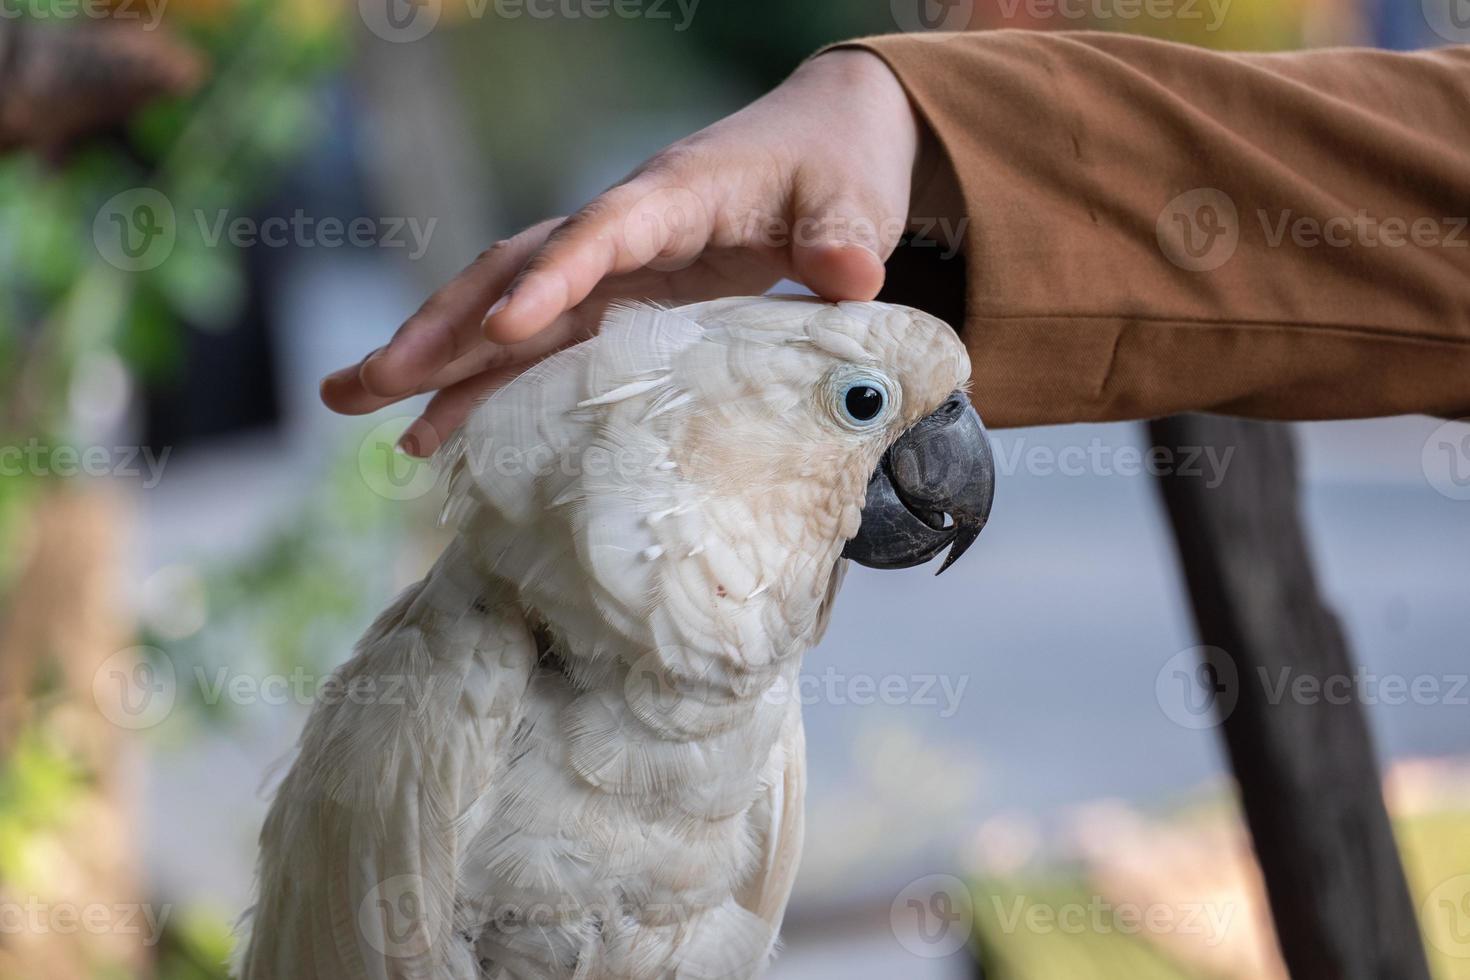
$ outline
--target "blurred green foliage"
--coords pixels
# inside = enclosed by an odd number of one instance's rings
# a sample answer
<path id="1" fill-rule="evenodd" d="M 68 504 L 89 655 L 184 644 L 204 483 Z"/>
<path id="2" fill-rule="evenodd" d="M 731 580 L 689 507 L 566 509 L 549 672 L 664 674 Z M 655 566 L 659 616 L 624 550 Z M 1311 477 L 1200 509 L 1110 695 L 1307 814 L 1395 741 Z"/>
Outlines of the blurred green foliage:
<path id="1" fill-rule="evenodd" d="M 234 944 L 233 932 L 229 926 L 218 918 L 197 912 L 185 911 L 178 916 L 172 917 L 164 929 L 157 951 L 155 968 L 157 980 L 225 980 L 228 976 L 227 966 Z"/>
<path id="2" fill-rule="evenodd" d="M 1470 875 L 1462 871 L 1470 868 L 1470 810 L 1450 810 L 1431 812 L 1396 821 L 1395 831 L 1404 853 L 1405 867 L 1414 901 L 1419 909 L 1433 976 L 1438 980 L 1470 980 L 1470 956 L 1465 956 L 1467 941 L 1463 926 L 1470 914 Z"/>
<path id="3" fill-rule="evenodd" d="M 315 79 L 342 59 L 347 42 L 335 23 L 294 16 L 289 0 L 243 0 L 237 5 L 173 25 L 203 52 L 214 68 L 206 85 L 190 98 L 152 106 L 131 122 L 124 139 L 82 147 L 59 167 L 22 154 L 0 159 L 0 392 L 0 439 L 40 434 L 53 439 L 71 434 L 67 398 L 76 362 L 90 353 L 116 352 L 143 378 L 165 374 L 178 366 L 180 325 L 185 321 L 206 326 L 228 321 L 241 297 L 240 257 L 225 241 L 212 248 L 197 235 L 181 234 L 169 258 L 152 269 L 128 273 L 108 265 L 93 242 L 93 221 L 112 196 L 139 186 L 162 192 L 178 214 L 245 208 L 267 191 L 314 132 Z"/>
<path id="4" fill-rule="evenodd" d="M 193 97 L 151 107 L 130 123 L 124 136 L 81 147 L 60 164 L 21 154 L 0 158 L 0 446 L 38 439 L 47 445 L 78 438 L 71 397 L 81 362 L 119 358 L 134 378 L 162 378 L 179 368 L 184 323 L 205 327 L 229 322 L 242 296 L 240 257 L 225 241 L 211 248 L 196 235 L 181 234 L 168 260 L 146 271 L 127 272 L 110 265 L 94 242 L 93 225 L 100 208 L 117 193 L 147 186 L 162 192 L 178 214 L 226 209 L 239 213 L 272 189 L 280 174 L 313 135 L 318 119 L 316 80 L 342 60 L 347 45 L 342 16 L 308 16 L 290 0 L 246 0 L 226 6 L 204 7 L 182 0 L 170 6 L 168 24 L 204 53 L 212 68 L 209 80 Z M 55 832 L 80 796 L 94 786 L 94 776 L 52 734 L 58 717 L 36 692 L 24 692 L 34 711 L 0 763 L 0 881 L 14 888 L 45 879 L 46 869 L 34 867 L 42 837 Z M 157 952 L 157 980 L 220 980 L 231 942 L 228 925 L 208 916 L 186 914 L 171 924 Z M 0 602 L 32 546 L 28 509 L 47 485 L 35 475 L 0 473 Z M 342 571 L 308 549 L 284 547 L 257 575 L 289 583 L 267 620 L 285 634 L 303 619 L 305 606 L 335 608 L 324 588 L 302 588 L 301 566 L 318 565 L 318 577 Z M 130 975 L 116 964 L 97 963 L 97 980 Z M 341 591 L 350 590 L 351 577 L 342 576 Z"/>
<path id="5" fill-rule="evenodd" d="M 23 884 L 43 879 L 47 869 L 35 866 L 34 852 L 28 845 L 35 835 L 55 826 L 65 815 L 78 794 L 91 785 L 91 779 L 82 767 L 52 739 L 43 732 L 34 730 L 24 733 L 0 765 L 0 880 Z"/>

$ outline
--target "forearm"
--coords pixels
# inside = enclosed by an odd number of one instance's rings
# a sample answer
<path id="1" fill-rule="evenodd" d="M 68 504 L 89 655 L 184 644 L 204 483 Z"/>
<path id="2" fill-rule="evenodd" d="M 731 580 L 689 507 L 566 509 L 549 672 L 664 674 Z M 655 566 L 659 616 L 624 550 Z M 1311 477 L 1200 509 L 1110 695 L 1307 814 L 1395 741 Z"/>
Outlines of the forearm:
<path id="1" fill-rule="evenodd" d="M 1413 55 L 1352 51 L 1232 56 L 1117 35 L 1001 33 L 879 38 L 859 43 L 889 63 L 953 167 L 958 204 L 944 204 L 942 178 L 923 192 L 916 176 L 915 215 L 964 212 L 965 338 L 975 360 L 976 400 L 988 419 L 1003 425 L 1149 417 L 1189 409 L 1279 418 L 1330 418 L 1421 411 L 1449 415 L 1470 412 L 1470 88 L 1470 49 Z"/>

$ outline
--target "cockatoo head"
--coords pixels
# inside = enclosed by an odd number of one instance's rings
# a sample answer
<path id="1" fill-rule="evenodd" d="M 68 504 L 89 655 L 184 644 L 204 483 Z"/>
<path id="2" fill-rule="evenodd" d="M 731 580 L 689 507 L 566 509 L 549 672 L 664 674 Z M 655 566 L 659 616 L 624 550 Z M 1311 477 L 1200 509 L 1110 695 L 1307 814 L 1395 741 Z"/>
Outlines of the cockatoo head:
<path id="1" fill-rule="evenodd" d="M 988 518 L 993 490 L 993 461 L 986 434 L 966 395 L 970 360 L 952 328 L 918 310 L 879 303 L 826 304 L 812 300 L 764 297 L 699 304 L 672 312 L 700 325 L 702 337 L 675 358 L 673 374 L 689 401 L 671 451 L 685 475 L 713 494 L 732 494 L 781 503 L 797 527 L 847 543 L 843 555 L 871 567 L 896 568 L 922 564 L 953 544 L 942 572 L 972 544 Z"/>

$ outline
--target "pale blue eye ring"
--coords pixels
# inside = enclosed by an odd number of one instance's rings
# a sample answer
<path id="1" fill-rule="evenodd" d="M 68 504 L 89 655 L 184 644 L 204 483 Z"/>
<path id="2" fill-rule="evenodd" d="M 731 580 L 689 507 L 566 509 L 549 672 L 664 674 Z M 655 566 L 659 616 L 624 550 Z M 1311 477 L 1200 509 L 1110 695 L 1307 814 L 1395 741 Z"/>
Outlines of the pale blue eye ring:
<path id="1" fill-rule="evenodd" d="M 891 384 L 884 378 L 874 373 L 864 371 L 835 379 L 830 389 L 832 394 L 832 409 L 839 422 L 850 429 L 865 430 L 881 424 L 891 416 L 895 401 Z"/>

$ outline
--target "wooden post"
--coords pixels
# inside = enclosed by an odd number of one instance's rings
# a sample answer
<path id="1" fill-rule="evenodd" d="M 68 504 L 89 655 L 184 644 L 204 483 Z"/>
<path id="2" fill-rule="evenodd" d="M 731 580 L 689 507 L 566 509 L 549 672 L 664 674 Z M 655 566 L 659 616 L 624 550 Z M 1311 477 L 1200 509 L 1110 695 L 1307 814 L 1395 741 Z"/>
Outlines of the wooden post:
<path id="1" fill-rule="evenodd" d="M 1222 649 L 1232 659 L 1238 684 L 1221 728 L 1267 887 L 1282 953 L 1294 980 L 1429 980 L 1418 924 L 1383 799 L 1373 745 L 1355 679 L 1355 665 L 1340 624 L 1319 593 L 1300 516 L 1296 448 L 1288 427 L 1220 417 L 1186 416 L 1152 423 L 1152 444 L 1169 448 L 1216 447 L 1223 453 L 1233 449 L 1222 484 L 1212 489 L 1200 478 L 1176 473 L 1159 478 L 1160 488 L 1172 525 L 1202 644 Z M 1280 682 L 1305 676 L 1320 684 L 1341 676 L 1332 698 L 1296 697 Z"/>
<path id="2" fill-rule="evenodd" d="M 136 929 L 124 929 L 122 919 L 110 919 L 108 928 L 92 928 L 74 918 L 69 928 L 51 915 L 100 909 L 131 915 L 141 911 L 140 832 L 133 819 L 138 772 L 136 745 L 101 712 L 94 683 L 100 669 L 130 643 L 131 629 L 119 604 L 128 512 L 125 501 L 107 485 L 60 484 L 60 477 L 46 477 L 25 525 L 34 535 L 28 558 L 8 595 L 0 596 L 0 674 L 10 686 L 0 691 L 0 768 L 5 766 L 22 731 L 42 741 L 72 771 L 62 813 L 20 823 L 22 848 L 32 859 L 6 869 L 11 878 L 0 878 L 0 902 L 10 906 L 9 927 L 0 930 L 0 980 L 28 977 L 68 980 L 102 976 L 147 976 L 152 951 L 145 946 L 141 914 Z M 42 700 L 40 678 L 49 678 Z"/>

